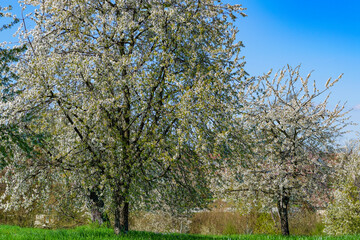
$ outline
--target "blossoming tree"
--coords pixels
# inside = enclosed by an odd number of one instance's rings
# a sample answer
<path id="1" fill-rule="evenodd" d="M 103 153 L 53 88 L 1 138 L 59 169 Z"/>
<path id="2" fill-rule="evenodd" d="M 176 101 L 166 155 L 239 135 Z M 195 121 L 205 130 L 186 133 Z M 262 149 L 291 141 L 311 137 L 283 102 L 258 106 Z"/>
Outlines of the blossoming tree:
<path id="1" fill-rule="evenodd" d="M 25 197 L 18 197 L 32 185 L 34 189 L 41 188 L 44 193 L 49 190 L 49 184 L 56 181 L 91 195 L 93 199 L 101 199 L 114 214 L 116 233 L 128 231 L 129 210 L 145 203 L 171 204 L 179 209 L 197 206 L 209 197 L 206 174 L 212 170 L 214 164 L 208 157 L 218 142 L 218 137 L 225 131 L 230 105 L 236 104 L 239 82 L 243 74 L 242 61 L 238 56 L 242 44 L 235 41 L 236 31 L 229 18 L 235 19 L 235 14 L 242 14 L 240 5 L 224 5 L 212 0 L 197 1 L 193 0 L 118 1 L 114 0 L 67 1 L 59 0 L 22 0 L 24 6 L 31 4 L 35 6 L 31 24 L 36 26 L 29 28 L 24 21 L 20 37 L 28 49 L 15 67 L 18 78 L 16 88 L 20 93 L 13 101 L 1 104 L 3 122 L 17 122 L 33 133 L 47 133 L 39 152 L 47 157 L 29 160 L 21 156 L 14 159 L 7 176 L 8 186 L 7 193 L 12 199 L 14 204 Z M 35 112 L 37 117 L 30 118 L 27 122 L 21 121 L 24 115 Z M 33 194 L 34 199 L 42 194 Z"/>
<path id="2" fill-rule="evenodd" d="M 300 203 L 306 201 L 311 202 L 315 196 L 321 196 L 321 192 L 327 189 L 327 177 L 331 166 L 320 159 L 329 157 L 335 144 L 336 137 L 341 134 L 341 129 L 346 125 L 344 107 L 337 105 L 333 111 L 327 109 L 329 95 L 321 103 L 319 99 L 339 80 L 327 81 L 324 90 L 319 90 L 314 83 L 312 90 L 309 84 L 311 73 L 305 78 L 301 76 L 299 66 L 294 69 L 289 67 L 279 72 L 271 80 L 270 73 L 258 79 L 251 81 L 247 87 L 242 113 L 239 117 L 240 129 L 248 131 L 247 147 L 242 141 L 242 149 L 248 149 L 242 153 L 243 159 L 237 165 L 235 172 L 236 178 L 232 178 L 228 190 L 232 192 L 238 192 L 243 197 L 260 198 L 270 207 L 276 205 L 279 215 L 282 235 L 289 235 L 288 214 L 290 203 Z"/>

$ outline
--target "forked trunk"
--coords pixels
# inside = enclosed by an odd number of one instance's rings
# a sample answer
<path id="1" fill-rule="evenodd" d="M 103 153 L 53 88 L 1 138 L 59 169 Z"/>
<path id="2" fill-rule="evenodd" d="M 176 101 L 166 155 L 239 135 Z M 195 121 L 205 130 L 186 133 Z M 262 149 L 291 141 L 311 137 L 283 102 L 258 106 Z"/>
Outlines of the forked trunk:
<path id="1" fill-rule="evenodd" d="M 282 235 L 287 236 L 290 234 L 289 229 L 288 214 L 289 200 L 290 200 L 289 196 L 281 196 L 280 200 L 278 202 L 278 211 L 280 219 L 281 231 Z"/>
<path id="2" fill-rule="evenodd" d="M 114 231 L 116 235 L 117 234 L 122 233 L 127 233 L 129 229 L 129 202 L 125 201 L 124 202 L 119 204 L 115 209 Z"/>

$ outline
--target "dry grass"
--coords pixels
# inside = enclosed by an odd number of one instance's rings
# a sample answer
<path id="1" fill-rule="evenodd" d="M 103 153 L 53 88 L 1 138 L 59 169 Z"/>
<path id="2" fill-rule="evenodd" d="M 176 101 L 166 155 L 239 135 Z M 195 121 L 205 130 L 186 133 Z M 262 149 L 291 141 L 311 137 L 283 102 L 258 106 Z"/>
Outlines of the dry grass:
<path id="1" fill-rule="evenodd" d="M 130 226 L 131 230 L 140 231 L 144 231 L 162 233 L 189 233 L 189 225 L 190 221 L 187 217 L 179 216 L 174 216 L 168 213 L 160 211 L 152 212 L 139 212 L 131 213 L 130 222 Z"/>
<path id="2" fill-rule="evenodd" d="M 210 211 L 208 212 L 196 213 L 192 219 L 192 222 L 190 226 L 190 233 L 197 234 L 223 235 L 240 234 L 274 234 L 278 233 L 273 220 L 270 214 L 266 213 L 257 213 L 253 212 L 249 214 L 242 215 L 237 212 Z"/>
<path id="3" fill-rule="evenodd" d="M 219 202 L 213 206 L 212 211 L 196 213 L 192 218 L 189 232 L 193 234 L 212 234 L 219 235 L 223 234 L 227 235 L 232 234 L 280 234 L 279 223 L 279 219 L 277 213 L 265 212 L 261 212 L 255 209 L 253 209 L 250 213 L 242 214 L 237 211 L 229 211 L 229 204 Z M 298 209 L 290 214 L 289 221 L 290 232 L 295 235 L 321 235 L 324 227 L 320 217 L 315 212 L 305 209 Z"/>

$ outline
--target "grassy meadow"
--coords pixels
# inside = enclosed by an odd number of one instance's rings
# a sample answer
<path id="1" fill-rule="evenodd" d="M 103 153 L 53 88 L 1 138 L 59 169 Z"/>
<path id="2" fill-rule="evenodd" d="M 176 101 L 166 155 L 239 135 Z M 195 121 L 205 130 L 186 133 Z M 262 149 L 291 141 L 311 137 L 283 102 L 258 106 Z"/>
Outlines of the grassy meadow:
<path id="1" fill-rule="evenodd" d="M 343 236 L 339 237 L 321 236 L 299 236 L 283 237 L 275 235 L 234 235 L 224 236 L 226 235 L 218 236 L 197 235 L 179 234 L 165 234 L 146 232 L 132 231 L 125 235 L 116 236 L 113 232 L 113 230 L 109 228 L 86 226 L 78 227 L 74 229 L 62 229 L 54 230 L 31 228 L 23 228 L 15 226 L 0 225 L 0 240 L 4 239 L 23 240 L 58 240 L 67 239 L 71 240 L 84 239 L 101 240 L 99 239 L 110 240 L 114 239 L 135 240 L 145 240 L 149 239 L 160 240 L 168 240 L 172 239 L 183 240 L 187 239 L 194 240 L 205 240 L 209 239 L 224 240 L 253 240 L 257 239 L 278 240 L 284 239 L 291 240 L 318 240 L 325 239 L 329 240 L 334 239 L 344 239 L 348 240 L 356 239 L 360 239 L 360 236 Z"/>

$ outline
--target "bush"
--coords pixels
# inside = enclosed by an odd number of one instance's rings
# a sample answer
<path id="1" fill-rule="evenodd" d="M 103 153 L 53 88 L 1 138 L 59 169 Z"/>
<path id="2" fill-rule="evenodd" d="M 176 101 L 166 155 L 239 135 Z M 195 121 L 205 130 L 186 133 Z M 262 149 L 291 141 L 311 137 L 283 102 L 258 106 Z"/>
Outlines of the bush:
<path id="1" fill-rule="evenodd" d="M 290 214 L 289 223 L 290 233 L 294 235 L 306 235 L 310 236 L 315 235 L 321 235 L 323 234 L 324 224 L 322 221 L 322 217 L 314 211 L 302 208 L 301 208 L 297 211 L 295 211 Z"/>
<path id="2" fill-rule="evenodd" d="M 38 210 L 28 211 L 24 209 L 20 208 L 21 209 L 8 211 L 0 210 L 0 225 L 14 225 L 24 227 L 33 227 L 36 215 L 38 212 Z"/>
<path id="3" fill-rule="evenodd" d="M 342 152 L 338 154 L 338 157 L 336 162 L 332 186 L 333 190 L 333 198 L 326 210 L 324 219 L 325 227 L 324 232 L 331 235 L 352 234 L 360 233 L 360 142 L 358 141 L 349 144 Z"/>
<path id="4" fill-rule="evenodd" d="M 360 204 L 359 199 L 353 197 L 354 189 L 351 187 L 346 190 L 336 190 L 334 193 L 334 199 L 328 207 L 326 211 L 324 220 L 325 226 L 324 232 L 331 235 L 354 234 L 360 233 Z"/>
<path id="5" fill-rule="evenodd" d="M 86 209 L 80 209 L 79 206 L 74 205 L 70 198 L 68 199 L 64 197 L 57 197 L 55 192 L 51 195 L 47 206 L 45 207 L 39 204 L 34 203 L 26 209 L 22 207 L 16 209 L 5 211 L 4 209 L 0 209 L 0 225 L 14 225 L 24 227 L 32 227 L 55 228 L 70 228 L 90 223 L 89 222 L 89 218 L 86 214 Z M 0 185 L 0 195 L 4 190 L 4 185 Z M 6 203 L 6 198 L 4 202 Z"/>

